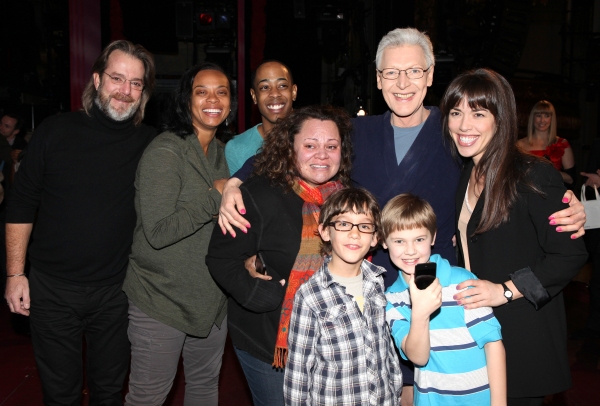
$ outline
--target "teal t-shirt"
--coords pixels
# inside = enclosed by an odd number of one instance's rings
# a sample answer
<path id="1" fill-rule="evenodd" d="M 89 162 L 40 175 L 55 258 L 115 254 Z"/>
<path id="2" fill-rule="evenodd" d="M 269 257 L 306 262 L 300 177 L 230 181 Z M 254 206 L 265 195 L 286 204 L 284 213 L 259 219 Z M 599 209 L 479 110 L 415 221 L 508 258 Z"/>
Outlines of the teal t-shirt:
<path id="1" fill-rule="evenodd" d="M 236 136 L 227 143 L 225 149 L 225 154 L 231 176 L 242 167 L 246 160 L 257 153 L 263 142 L 263 139 L 257 128 L 263 124 L 259 124 Z"/>

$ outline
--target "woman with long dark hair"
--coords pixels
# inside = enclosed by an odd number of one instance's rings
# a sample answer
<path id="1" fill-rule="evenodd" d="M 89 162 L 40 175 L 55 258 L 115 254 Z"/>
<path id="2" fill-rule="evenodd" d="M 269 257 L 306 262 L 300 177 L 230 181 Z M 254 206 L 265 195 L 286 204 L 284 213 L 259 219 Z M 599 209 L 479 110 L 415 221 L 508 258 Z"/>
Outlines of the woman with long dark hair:
<path id="1" fill-rule="evenodd" d="M 129 299 L 129 326 L 128 333 L 132 348 L 131 370 L 126 405 L 159 405 L 163 403 L 171 388 L 182 352 L 186 379 L 185 404 L 218 405 L 218 381 L 227 330 L 226 315 L 226 299 L 211 277 L 204 261 L 221 199 L 222 187 L 228 176 L 223 144 L 214 137 L 228 118 L 234 116 L 234 92 L 230 78 L 219 66 L 209 63 L 192 67 L 182 76 L 163 132 L 147 148 L 140 162 L 135 180 L 137 221 L 129 266 L 123 288 Z"/>
<path id="2" fill-rule="evenodd" d="M 491 305 L 500 323 L 507 357 L 508 405 L 541 405 L 545 395 L 563 391 L 571 385 L 566 349 L 566 325 L 562 290 L 588 258 L 582 240 L 572 241 L 569 235 L 556 232 L 547 220 L 551 214 L 567 206 L 560 203 L 565 191 L 560 174 L 546 161 L 520 151 L 517 146 L 517 119 L 514 95 L 506 79 L 492 70 L 479 69 L 461 74 L 451 83 L 444 96 L 441 105 L 446 141 L 453 143 L 453 151 L 466 158 L 456 197 L 458 227 L 458 241 L 465 267 L 477 275 L 481 280 L 469 280 L 458 285 L 457 289 L 472 287 L 454 296 L 455 300 L 468 309 Z"/>

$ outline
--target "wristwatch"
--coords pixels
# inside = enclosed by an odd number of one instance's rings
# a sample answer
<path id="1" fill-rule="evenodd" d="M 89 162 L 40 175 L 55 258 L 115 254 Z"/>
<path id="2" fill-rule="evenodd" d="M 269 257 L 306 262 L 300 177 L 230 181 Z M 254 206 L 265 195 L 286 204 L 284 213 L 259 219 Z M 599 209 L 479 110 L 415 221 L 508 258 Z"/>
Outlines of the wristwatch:
<path id="1" fill-rule="evenodd" d="M 511 302 L 513 298 L 513 292 L 507 287 L 505 283 L 501 283 L 502 286 L 504 290 L 503 296 L 507 299 L 507 303 Z"/>

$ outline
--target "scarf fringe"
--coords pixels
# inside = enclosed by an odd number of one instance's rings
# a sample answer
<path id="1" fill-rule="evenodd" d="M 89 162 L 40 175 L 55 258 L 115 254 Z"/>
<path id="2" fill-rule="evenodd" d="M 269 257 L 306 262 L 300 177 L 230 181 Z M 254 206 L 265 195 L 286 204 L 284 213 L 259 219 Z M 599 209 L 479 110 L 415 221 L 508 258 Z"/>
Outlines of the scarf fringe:
<path id="1" fill-rule="evenodd" d="M 288 349 L 286 348 L 276 347 L 274 357 L 274 361 L 272 365 L 273 367 L 283 369 L 281 368 L 285 368 L 285 366 L 287 359 L 288 353 Z"/>

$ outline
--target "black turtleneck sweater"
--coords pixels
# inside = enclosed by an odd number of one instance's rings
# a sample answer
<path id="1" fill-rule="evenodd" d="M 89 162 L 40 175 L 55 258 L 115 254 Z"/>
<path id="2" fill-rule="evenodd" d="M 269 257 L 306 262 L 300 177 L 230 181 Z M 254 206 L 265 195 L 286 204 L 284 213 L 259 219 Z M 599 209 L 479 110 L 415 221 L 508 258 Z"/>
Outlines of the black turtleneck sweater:
<path id="1" fill-rule="evenodd" d="M 89 117 L 85 112 L 66 113 L 48 118 L 37 128 L 28 148 L 28 152 L 16 174 L 14 185 L 8 200 L 7 223 L 35 223 L 29 250 L 29 260 L 35 270 L 76 285 L 91 286 L 104 286 L 122 282 L 125 276 L 136 219 L 134 207 L 134 182 L 137 166 L 144 150 L 157 133 L 154 129 L 145 125 L 135 126 L 132 120 L 118 122 L 109 118 L 94 106 Z"/>

